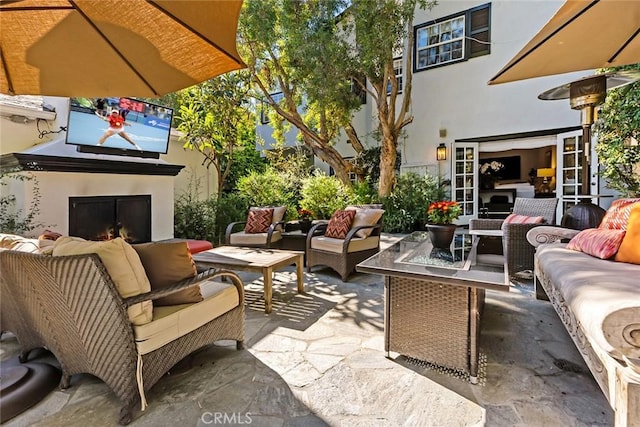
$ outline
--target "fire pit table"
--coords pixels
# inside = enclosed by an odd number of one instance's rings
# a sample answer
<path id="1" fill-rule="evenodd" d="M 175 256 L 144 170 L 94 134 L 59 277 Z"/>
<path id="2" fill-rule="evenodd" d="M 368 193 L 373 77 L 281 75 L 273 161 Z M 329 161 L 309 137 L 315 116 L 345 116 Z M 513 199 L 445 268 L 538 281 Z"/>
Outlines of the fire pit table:
<path id="1" fill-rule="evenodd" d="M 450 249 L 439 249 L 433 247 L 426 232 L 415 232 L 361 263 L 357 267 L 357 271 L 385 275 L 385 350 L 388 356 L 390 351 L 467 374 L 471 383 L 477 383 L 479 351 L 478 346 L 480 323 L 486 289 L 509 291 L 510 287 L 505 280 L 504 268 L 500 265 L 481 264 L 476 262 L 477 240 L 465 230 L 461 230 L 455 236 Z"/>

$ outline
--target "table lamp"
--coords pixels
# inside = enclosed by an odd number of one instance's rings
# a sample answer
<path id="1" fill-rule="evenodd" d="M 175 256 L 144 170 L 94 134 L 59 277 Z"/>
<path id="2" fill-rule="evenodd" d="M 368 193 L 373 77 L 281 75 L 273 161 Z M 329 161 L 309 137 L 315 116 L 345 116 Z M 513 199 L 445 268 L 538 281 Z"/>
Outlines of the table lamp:
<path id="1" fill-rule="evenodd" d="M 540 192 L 545 193 L 551 192 L 551 189 L 549 185 L 550 180 L 555 176 L 555 168 L 538 168 L 537 171 L 537 177 L 543 178 L 543 182 L 540 188 Z"/>

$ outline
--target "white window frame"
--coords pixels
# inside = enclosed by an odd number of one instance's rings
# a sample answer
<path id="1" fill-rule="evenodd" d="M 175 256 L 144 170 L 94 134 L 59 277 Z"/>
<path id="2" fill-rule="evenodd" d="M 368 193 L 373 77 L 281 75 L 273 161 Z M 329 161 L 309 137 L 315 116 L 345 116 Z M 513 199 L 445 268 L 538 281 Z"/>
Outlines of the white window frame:
<path id="1" fill-rule="evenodd" d="M 467 13 L 463 12 L 451 18 L 425 26 L 416 29 L 415 44 L 416 42 L 416 69 L 421 70 L 441 65 L 466 59 L 466 25 Z M 433 51 L 434 62 L 429 62 L 431 55 Z M 460 53 L 454 57 L 455 52 Z M 424 54 L 424 59 L 420 57 Z"/>

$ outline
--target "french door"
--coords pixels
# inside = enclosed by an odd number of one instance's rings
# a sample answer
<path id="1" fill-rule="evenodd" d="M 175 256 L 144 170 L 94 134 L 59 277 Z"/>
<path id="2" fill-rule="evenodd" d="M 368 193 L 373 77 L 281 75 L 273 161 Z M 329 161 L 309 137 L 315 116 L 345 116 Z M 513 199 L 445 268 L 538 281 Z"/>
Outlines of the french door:
<path id="1" fill-rule="evenodd" d="M 478 143 L 456 143 L 453 145 L 452 166 L 452 199 L 458 202 L 462 208 L 462 214 L 456 223 L 461 224 L 468 224 L 471 219 L 477 217 L 478 209 L 478 189 L 479 189 L 477 172 L 478 170 Z"/>

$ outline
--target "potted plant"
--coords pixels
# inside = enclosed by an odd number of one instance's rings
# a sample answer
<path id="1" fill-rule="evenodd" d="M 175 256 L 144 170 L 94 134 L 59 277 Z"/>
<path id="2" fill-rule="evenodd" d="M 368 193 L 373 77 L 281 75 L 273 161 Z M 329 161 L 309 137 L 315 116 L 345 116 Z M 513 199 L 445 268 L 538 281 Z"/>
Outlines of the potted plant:
<path id="1" fill-rule="evenodd" d="M 459 217 L 462 212 L 461 206 L 455 201 L 437 201 L 430 204 L 427 210 L 427 216 L 428 222 L 426 226 L 431 241 L 434 247 L 438 248 L 447 249 L 450 247 L 457 226 L 452 222 Z"/>
<path id="2" fill-rule="evenodd" d="M 481 165 L 479 169 L 480 175 L 480 184 L 483 189 L 493 189 L 497 180 L 499 179 L 499 172 L 504 168 L 504 164 L 498 161 L 490 161 L 492 162 L 487 162 Z"/>
<path id="3" fill-rule="evenodd" d="M 299 209 L 298 212 L 298 216 L 300 228 L 303 233 L 307 233 L 311 227 L 312 221 L 311 221 L 313 217 L 314 213 L 310 210 L 304 209 Z"/>

